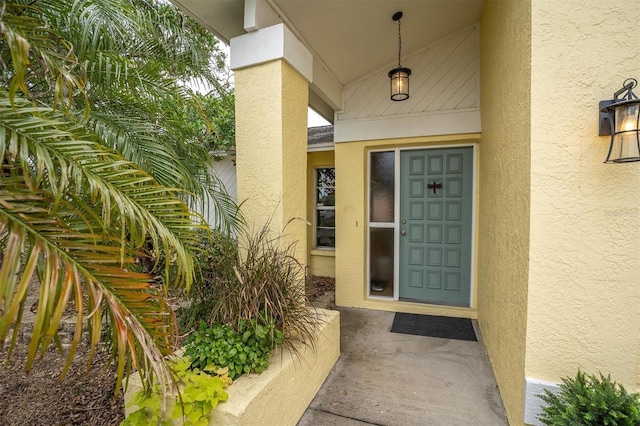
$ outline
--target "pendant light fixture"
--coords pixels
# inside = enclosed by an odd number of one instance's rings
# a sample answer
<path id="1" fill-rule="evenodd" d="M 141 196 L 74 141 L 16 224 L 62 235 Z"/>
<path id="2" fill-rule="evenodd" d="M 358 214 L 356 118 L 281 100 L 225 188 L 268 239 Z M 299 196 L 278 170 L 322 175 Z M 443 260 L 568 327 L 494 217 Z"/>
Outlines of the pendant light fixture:
<path id="1" fill-rule="evenodd" d="M 401 25 L 400 21 L 403 16 L 403 12 L 397 11 L 392 17 L 393 21 L 398 22 L 398 67 L 391 70 L 388 74 L 390 81 L 390 96 L 392 101 L 403 101 L 409 99 L 409 77 L 411 74 L 411 69 L 401 66 L 401 50 L 402 46 L 401 37 Z"/>
<path id="2" fill-rule="evenodd" d="M 610 146 L 605 163 L 627 163 L 640 161 L 640 99 L 633 93 L 632 89 L 637 86 L 637 80 L 630 78 L 623 82 L 623 87 L 614 93 L 613 100 L 600 101 L 600 135 L 611 135 Z"/>

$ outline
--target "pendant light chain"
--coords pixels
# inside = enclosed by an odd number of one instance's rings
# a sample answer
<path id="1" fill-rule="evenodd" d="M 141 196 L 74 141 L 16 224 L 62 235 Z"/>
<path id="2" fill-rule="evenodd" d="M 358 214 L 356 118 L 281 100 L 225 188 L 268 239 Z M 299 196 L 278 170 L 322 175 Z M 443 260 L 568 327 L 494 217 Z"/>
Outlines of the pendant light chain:
<path id="1" fill-rule="evenodd" d="M 401 40 L 401 19 L 398 19 L 398 63 L 398 67 L 401 67 L 401 45 L 402 47 Z"/>

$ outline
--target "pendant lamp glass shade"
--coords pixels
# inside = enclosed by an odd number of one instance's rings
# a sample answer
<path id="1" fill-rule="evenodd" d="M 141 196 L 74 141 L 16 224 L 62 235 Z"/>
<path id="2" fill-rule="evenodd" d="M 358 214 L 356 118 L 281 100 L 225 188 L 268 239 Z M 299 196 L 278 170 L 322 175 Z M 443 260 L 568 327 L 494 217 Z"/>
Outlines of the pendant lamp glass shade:
<path id="1" fill-rule="evenodd" d="M 621 163 L 636 162 L 640 161 L 640 99 L 630 90 L 637 85 L 636 79 L 629 79 L 623 84 L 623 88 L 616 93 L 612 101 L 603 101 L 601 112 L 606 113 L 610 126 L 611 141 L 607 157 L 604 163 Z M 626 94 L 620 99 L 617 97 L 626 90 Z"/>
<path id="2" fill-rule="evenodd" d="M 391 82 L 390 86 L 391 90 L 390 96 L 391 100 L 396 101 L 401 101 L 405 100 L 409 98 L 409 76 L 411 75 L 411 71 L 409 68 L 399 67 L 389 71 L 388 75 Z"/>
<path id="3" fill-rule="evenodd" d="M 392 17 L 393 21 L 398 22 L 398 66 L 390 71 L 389 71 L 388 76 L 390 79 L 390 99 L 393 101 L 403 101 L 409 99 L 409 77 L 411 74 L 411 69 L 401 66 L 401 50 L 402 46 L 400 21 L 403 15 L 402 12 L 397 12 Z"/>

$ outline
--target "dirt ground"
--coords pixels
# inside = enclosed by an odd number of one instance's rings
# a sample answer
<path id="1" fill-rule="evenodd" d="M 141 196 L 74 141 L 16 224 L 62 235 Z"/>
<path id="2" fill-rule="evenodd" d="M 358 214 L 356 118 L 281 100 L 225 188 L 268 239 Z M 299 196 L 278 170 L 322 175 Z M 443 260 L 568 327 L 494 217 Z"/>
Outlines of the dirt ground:
<path id="1" fill-rule="evenodd" d="M 60 381 L 60 374 L 67 359 L 54 348 L 50 349 L 42 361 L 36 361 L 29 374 L 25 374 L 25 363 L 27 347 L 27 342 L 19 342 L 10 361 L 0 363 L 0 426 L 35 425 L 90 425 L 103 426 L 118 425 L 124 418 L 124 405 L 122 397 L 114 398 L 115 380 L 115 370 L 108 365 L 108 355 L 103 350 L 98 353 L 88 374 L 85 375 L 88 351 L 86 346 L 79 347 L 78 354 L 64 380 Z M 0 354 L 3 361 L 6 357 L 6 347 Z"/>
<path id="2" fill-rule="evenodd" d="M 45 426 L 87 425 L 104 426 L 119 425 L 124 418 L 124 405 L 122 393 L 115 399 L 114 394 L 116 374 L 113 367 L 109 365 L 108 352 L 99 351 L 90 369 L 89 374 L 85 374 L 88 354 L 88 346 L 81 346 L 71 368 L 64 379 L 60 381 L 60 374 L 66 360 L 54 347 L 50 348 L 43 360 L 35 362 L 28 376 L 25 372 L 25 362 L 28 346 L 28 338 L 19 340 L 11 360 L 5 362 L 7 348 L 0 350 L 0 426 Z M 334 288 L 334 279 L 325 277 L 311 277 L 306 287 L 311 301 Z"/>

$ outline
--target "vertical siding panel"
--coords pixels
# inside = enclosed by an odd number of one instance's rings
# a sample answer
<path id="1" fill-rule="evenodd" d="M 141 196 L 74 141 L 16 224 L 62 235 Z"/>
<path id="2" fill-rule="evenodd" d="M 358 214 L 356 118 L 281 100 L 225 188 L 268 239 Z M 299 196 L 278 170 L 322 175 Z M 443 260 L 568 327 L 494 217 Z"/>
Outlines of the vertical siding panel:
<path id="1" fill-rule="evenodd" d="M 210 171 L 221 181 L 230 197 L 237 202 L 237 190 L 236 167 L 231 157 L 224 157 L 222 160 L 214 162 L 211 166 Z M 208 211 L 205 213 L 205 217 L 208 223 L 213 226 L 215 223 L 215 208 L 211 203 L 208 207 Z"/>

